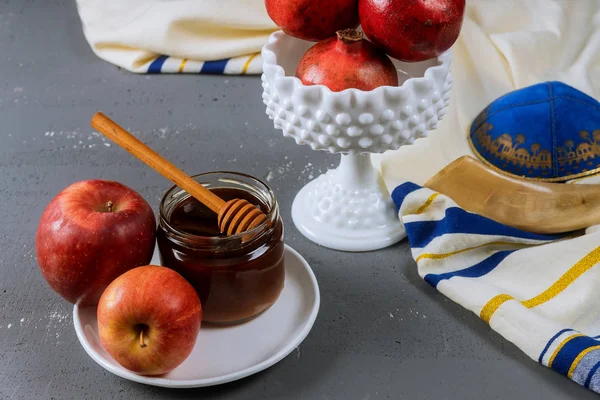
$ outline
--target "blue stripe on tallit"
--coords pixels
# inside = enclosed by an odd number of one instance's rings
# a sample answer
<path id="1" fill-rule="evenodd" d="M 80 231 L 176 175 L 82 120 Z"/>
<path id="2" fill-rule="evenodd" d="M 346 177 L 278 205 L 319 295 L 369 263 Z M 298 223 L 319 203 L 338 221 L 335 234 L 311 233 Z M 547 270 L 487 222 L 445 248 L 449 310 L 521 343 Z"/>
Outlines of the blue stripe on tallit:
<path id="1" fill-rule="evenodd" d="M 573 329 L 567 328 L 561 330 L 552 337 L 548 342 L 541 353 L 538 359 L 538 361 L 541 365 L 543 363 L 543 359 L 548 350 L 554 341 L 560 336 L 565 333 L 570 331 L 574 331 Z"/>
<path id="2" fill-rule="evenodd" d="M 201 74 L 223 74 L 225 68 L 227 64 L 230 59 L 221 59 L 223 60 L 208 61 L 204 62 L 204 63 L 200 71 Z"/>
<path id="3" fill-rule="evenodd" d="M 396 212 L 398 212 L 401 206 L 405 199 L 409 194 L 414 192 L 422 188 L 422 187 L 411 182 L 405 182 L 395 188 L 392 192 L 391 196 L 394 203 L 396 207 Z"/>
<path id="4" fill-rule="evenodd" d="M 422 248 L 429 244 L 434 238 L 451 233 L 473 234 L 506 236 L 524 239 L 529 239 L 545 241 L 550 241 L 559 239 L 563 237 L 562 235 L 544 235 L 527 232 L 522 230 L 504 225 L 482 216 L 464 211 L 463 209 L 454 207 L 446 209 L 444 218 L 438 221 L 420 221 L 405 223 L 407 234 L 412 248 Z"/>
<path id="5" fill-rule="evenodd" d="M 566 376 L 573 362 L 581 352 L 590 347 L 600 345 L 600 342 L 588 336 L 580 336 L 572 339 L 563 346 L 559 351 L 550 367 L 554 370 Z"/>
<path id="6" fill-rule="evenodd" d="M 586 382 L 589 376 L 590 377 L 590 383 L 594 380 L 598 380 L 593 378 L 593 373 L 591 378 L 590 373 L 596 364 L 600 363 L 600 349 L 596 348 L 586 353 L 578 362 L 572 374 L 571 379 L 584 387 Z M 573 368 L 573 365 L 570 367 Z"/>
<path id="7" fill-rule="evenodd" d="M 168 57 L 168 56 L 164 55 L 160 55 L 162 56 L 157 57 L 150 65 L 148 68 L 147 73 L 152 74 L 156 74 L 161 73 L 161 70 L 164 63 Z"/>
<path id="8" fill-rule="evenodd" d="M 497 252 L 479 263 L 467 268 L 461 270 L 440 274 L 427 274 L 424 278 L 425 281 L 436 288 L 440 281 L 448 279 L 457 276 L 469 278 L 476 278 L 485 275 L 494 269 L 509 255 L 518 250 L 506 250 Z"/>
<path id="9" fill-rule="evenodd" d="M 598 362 L 591 368 L 584 383 L 584 387 L 589 388 L 591 381 L 593 377 L 596 373 L 597 371 L 600 367 L 600 362 Z"/>

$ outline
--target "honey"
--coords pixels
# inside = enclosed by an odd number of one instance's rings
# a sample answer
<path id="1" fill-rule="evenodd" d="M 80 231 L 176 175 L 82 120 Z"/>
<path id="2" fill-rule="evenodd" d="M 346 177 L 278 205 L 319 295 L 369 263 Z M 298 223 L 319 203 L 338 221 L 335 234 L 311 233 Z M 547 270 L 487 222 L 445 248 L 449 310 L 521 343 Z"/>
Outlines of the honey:
<path id="1" fill-rule="evenodd" d="M 226 201 L 235 198 L 244 199 L 260 208 L 267 216 L 267 220 L 256 228 L 238 235 L 227 236 L 219 232 L 216 214 L 177 186 L 170 189 L 161 203 L 157 240 L 162 265 L 178 272 L 192 284 L 199 295 L 203 310 L 203 322 L 222 324 L 239 323 L 255 317 L 275 303 L 283 288 L 285 275 L 284 260 L 284 229 L 273 192 L 262 182 L 244 174 L 217 172 L 193 177 Z"/>

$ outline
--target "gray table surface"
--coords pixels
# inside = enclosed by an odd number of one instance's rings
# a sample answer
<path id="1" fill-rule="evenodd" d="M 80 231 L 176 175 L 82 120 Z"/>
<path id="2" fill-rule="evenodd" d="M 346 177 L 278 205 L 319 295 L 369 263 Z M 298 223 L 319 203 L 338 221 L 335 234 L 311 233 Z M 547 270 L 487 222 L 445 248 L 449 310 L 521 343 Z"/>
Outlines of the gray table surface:
<path id="1" fill-rule="evenodd" d="M 262 107 L 260 80 L 256 77 L 188 76 L 147 76 L 130 74 L 96 58 L 84 40 L 74 1 L 50 0 L 0 0 L 0 222 L 0 399 L 133 399 L 192 398 L 215 399 L 538 399 L 597 398 L 594 394 L 531 360 L 474 316 L 435 291 L 419 278 L 406 242 L 378 252 L 352 254 L 333 251 L 314 245 L 297 232 L 290 218 L 291 199 L 304 184 L 339 161 L 337 157 L 301 147 L 274 130 Z M 269 370 L 238 382 L 216 387 L 191 390 L 170 390 L 137 384 L 112 375 L 91 360 L 79 344 L 72 325 L 72 306 L 55 295 L 44 282 L 35 260 L 34 236 L 40 215 L 48 202 L 62 189 L 75 181 L 93 178 L 116 179 L 140 192 L 156 208 L 169 183 L 116 146 L 109 146 L 88 127 L 91 116 L 99 109 L 109 114 L 189 173 L 223 169 L 243 171 L 269 180 L 279 200 L 287 230 L 287 242 L 307 258 L 320 282 L 322 308 L 312 332 L 297 350 Z"/>

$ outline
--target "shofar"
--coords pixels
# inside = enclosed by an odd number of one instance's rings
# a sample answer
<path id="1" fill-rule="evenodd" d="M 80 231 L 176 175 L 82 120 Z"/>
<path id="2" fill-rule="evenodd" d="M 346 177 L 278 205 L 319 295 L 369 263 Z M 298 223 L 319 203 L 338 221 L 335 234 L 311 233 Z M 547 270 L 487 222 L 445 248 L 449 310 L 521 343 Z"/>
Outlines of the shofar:
<path id="1" fill-rule="evenodd" d="M 450 198 L 465 210 L 484 216 L 503 224 L 531 232 L 544 234 L 568 232 L 582 229 L 600 223 L 600 185 L 547 183 L 512 177 L 498 172 L 469 156 L 463 156 L 450 164 L 426 182 L 425 186 Z"/>

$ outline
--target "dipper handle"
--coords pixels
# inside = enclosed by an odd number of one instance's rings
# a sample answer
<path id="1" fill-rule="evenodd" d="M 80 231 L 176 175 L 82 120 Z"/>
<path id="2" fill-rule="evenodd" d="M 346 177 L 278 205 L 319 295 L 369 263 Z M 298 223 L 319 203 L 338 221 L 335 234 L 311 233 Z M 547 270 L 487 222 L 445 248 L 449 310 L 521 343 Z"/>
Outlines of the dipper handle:
<path id="1" fill-rule="evenodd" d="M 203 186 L 131 134 L 107 116 L 98 111 L 93 117 L 91 121 L 91 126 L 98 131 L 126 150 L 134 156 L 162 175 L 176 184 L 217 214 L 226 203 L 222 199 Z"/>
<path id="2" fill-rule="evenodd" d="M 245 200 L 235 199 L 226 202 L 209 190 L 204 187 L 128 132 L 111 119 L 99 111 L 91 120 L 91 126 L 159 173 L 183 189 L 218 215 L 218 226 L 222 233 L 229 235 L 241 233 L 254 228 L 267 220 L 267 216 L 259 208 Z"/>

